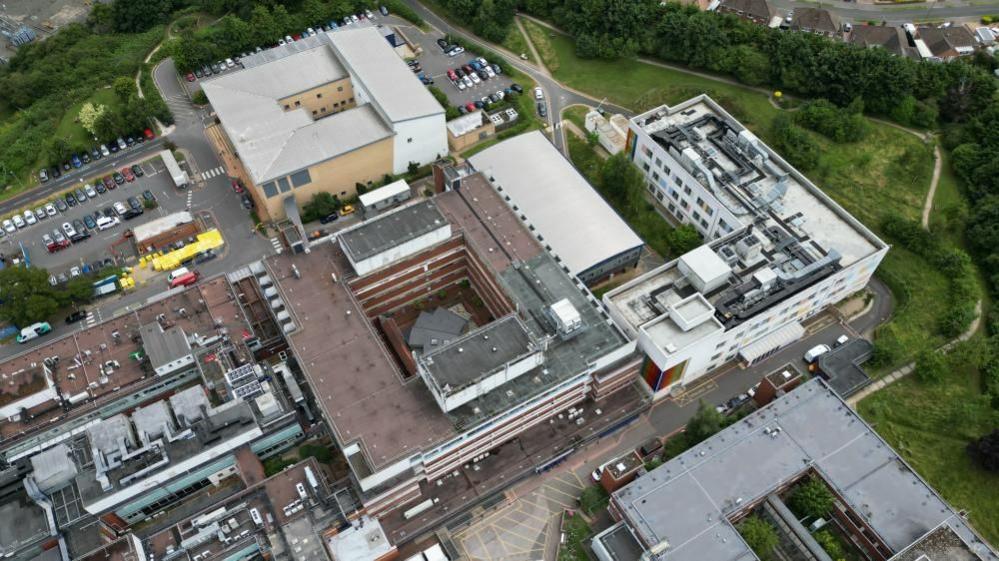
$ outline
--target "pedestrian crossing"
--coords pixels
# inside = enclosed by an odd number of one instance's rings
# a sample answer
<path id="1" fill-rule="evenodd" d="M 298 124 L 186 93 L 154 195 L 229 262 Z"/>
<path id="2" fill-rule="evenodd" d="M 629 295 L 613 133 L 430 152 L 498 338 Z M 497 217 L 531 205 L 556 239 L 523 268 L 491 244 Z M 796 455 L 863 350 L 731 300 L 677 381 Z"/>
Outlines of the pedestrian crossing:
<path id="1" fill-rule="evenodd" d="M 204 172 L 202 172 L 201 177 L 202 181 L 204 181 L 221 175 L 225 173 L 225 169 L 224 166 L 218 166 L 215 168 L 213 168 Z"/>
<path id="2" fill-rule="evenodd" d="M 275 250 L 276 254 L 281 254 L 284 248 L 280 240 L 276 237 L 271 237 L 270 241 Z"/>
<path id="3" fill-rule="evenodd" d="M 92 326 L 98 322 L 98 318 L 93 310 L 88 311 L 85 322 L 87 327 Z"/>
<path id="4" fill-rule="evenodd" d="M 192 208 L 193 192 L 194 191 L 188 190 L 187 194 L 186 207 L 189 211 Z"/>
<path id="5" fill-rule="evenodd" d="M 196 113 L 195 109 L 186 96 L 172 95 L 164 96 L 164 100 L 167 105 L 175 115 L 180 114 L 178 115 L 194 116 Z"/>

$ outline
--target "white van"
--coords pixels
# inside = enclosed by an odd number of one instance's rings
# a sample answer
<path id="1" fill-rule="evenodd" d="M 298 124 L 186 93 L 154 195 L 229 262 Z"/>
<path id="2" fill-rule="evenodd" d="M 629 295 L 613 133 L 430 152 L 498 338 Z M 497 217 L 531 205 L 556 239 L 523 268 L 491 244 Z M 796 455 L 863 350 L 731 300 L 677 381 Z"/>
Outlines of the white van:
<path id="1" fill-rule="evenodd" d="M 254 523 L 259 526 L 262 525 L 262 518 L 259 513 L 259 511 L 255 508 L 250 508 L 249 513 L 251 518 Z"/>
<path id="2" fill-rule="evenodd" d="M 99 218 L 95 221 L 99 231 L 103 231 L 111 228 L 115 226 L 119 223 L 119 219 L 112 217 L 103 216 Z"/>
<path id="3" fill-rule="evenodd" d="M 172 282 L 176 279 L 181 277 L 191 272 L 185 267 L 179 267 L 169 273 L 168 278 L 168 283 Z"/>
<path id="4" fill-rule="evenodd" d="M 813 363 L 822 355 L 830 351 L 830 347 L 824 344 L 820 344 L 812 348 L 805 353 L 804 358 L 805 362 L 809 364 Z"/>

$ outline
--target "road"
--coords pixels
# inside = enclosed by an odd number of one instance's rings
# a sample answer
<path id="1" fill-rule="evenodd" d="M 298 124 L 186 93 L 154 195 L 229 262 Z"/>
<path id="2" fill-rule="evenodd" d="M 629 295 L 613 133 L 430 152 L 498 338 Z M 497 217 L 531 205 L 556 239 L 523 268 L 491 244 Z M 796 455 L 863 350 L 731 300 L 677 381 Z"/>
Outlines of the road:
<path id="1" fill-rule="evenodd" d="M 849 2 L 839 1 L 828 3 L 823 3 L 821 7 L 828 9 L 847 21 L 859 22 L 874 21 L 890 24 L 899 24 L 916 21 L 962 19 L 978 20 L 981 16 L 996 14 L 999 10 L 999 0 L 971 0 L 969 1 L 933 1 L 913 4 L 891 5 L 882 5 L 865 2 Z M 786 12 L 796 7 L 816 7 L 814 2 L 794 0 L 771 0 L 772 4 L 781 12 Z"/>

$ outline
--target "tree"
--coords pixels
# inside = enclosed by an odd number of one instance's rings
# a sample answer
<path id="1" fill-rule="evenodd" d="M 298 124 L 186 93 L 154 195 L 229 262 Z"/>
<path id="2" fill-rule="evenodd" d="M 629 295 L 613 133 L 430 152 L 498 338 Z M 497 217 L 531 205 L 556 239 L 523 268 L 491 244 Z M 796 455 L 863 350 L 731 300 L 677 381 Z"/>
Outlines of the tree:
<path id="1" fill-rule="evenodd" d="M 815 167 L 818 162 L 820 153 L 819 146 L 811 136 L 793 123 L 792 117 L 785 113 L 781 113 L 774 119 L 771 129 L 774 140 L 772 144 L 791 164 L 803 171 L 807 171 Z"/>
<path id="2" fill-rule="evenodd" d="M 123 102 L 127 102 L 137 94 L 135 81 L 131 77 L 125 76 L 120 76 L 114 80 L 112 88 L 117 98 Z"/>
<path id="3" fill-rule="evenodd" d="M 250 27 L 252 31 L 254 42 L 258 44 L 266 44 L 277 40 L 282 34 L 282 30 L 278 28 L 277 23 L 267 6 L 263 4 L 256 4 L 253 8 L 250 19 Z"/>
<path id="4" fill-rule="evenodd" d="M 598 485 L 590 485 L 583 490 L 579 498 L 580 508 L 588 514 L 593 515 L 603 508 L 607 507 L 609 500 L 609 496 L 602 486 Z"/>
<path id="5" fill-rule="evenodd" d="M 914 373 L 917 380 L 922 383 L 939 383 L 944 377 L 948 368 L 946 359 L 942 354 L 931 349 L 923 349 L 917 356 L 915 363 Z"/>
<path id="6" fill-rule="evenodd" d="M 690 445 L 692 446 L 712 436 L 721 430 L 724 422 L 724 417 L 711 405 L 703 400 L 701 400 L 698 405 L 698 409 L 688 422 L 686 426 L 686 434 Z"/>
<path id="7" fill-rule="evenodd" d="M 763 561 L 770 561 L 773 557 L 773 550 L 779 544 L 779 540 L 776 530 L 771 523 L 754 514 L 748 516 L 739 524 L 738 529 L 743 538 L 756 555 Z"/>
<path id="8" fill-rule="evenodd" d="M 410 175 L 415 175 L 419 169 L 419 164 L 414 161 L 410 161 L 407 167 L 407 173 Z"/>
<path id="9" fill-rule="evenodd" d="M 49 284 L 47 270 L 35 267 L 29 268 L 21 266 L 8 266 L 0 271 L 0 294 L 4 295 L 0 307 L 0 318 L 18 326 L 23 327 L 39 321 L 44 321 L 53 315 L 63 303 L 63 299 L 57 290 Z"/>
<path id="10" fill-rule="evenodd" d="M 839 561 L 846 558 L 846 553 L 841 543 L 831 531 L 824 529 L 812 535 L 826 553 L 835 561 Z"/>
<path id="11" fill-rule="evenodd" d="M 58 164 L 59 162 L 63 162 L 69 159 L 73 151 L 73 147 L 67 138 L 63 137 L 55 137 L 52 138 L 47 151 L 48 160 Z"/>
<path id="12" fill-rule="evenodd" d="M 689 224 L 685 224 L 673 229 L 669 234 L 668 241 L 670 248 L 675 255 L 682 255 L 698 247 L 703 244 L 703 240 L 701 236 L 693 226 Z"/>
<path id="13" fill-rule="evenodd" d="M 341 203 L 337 197 L 327 192 L 317 192 L 312 198 L 303 208 L 302 218 L 303 222 L 311 222 L 335 213 L 339 210 Z"/>
<path id="14" fill-rule="evenodd" d="M 967 451 L 973 460 L 986 470 L 993 472 L 999 472 L 999 428 L 968 444 Z"/>
<path id="15" fill-rule="evenodd" d="M 828 487 L 819 479 L 813 477 L 797 486 L 791 495 L 787 505 L 800 517 L 821 518 L 833 508 L 835 499 Z"/>
<path id="16" fill-rule="evenodd" d="M 87 25 L 96 33 L 108 33 L 113 29 L 114 23 L 111 4 L 102 2 L 98 2 L 93 4 L 87 17 Z"/>
<path id="17" fill-rule="evenodd" d="M 115 0 L 111 6 L 111 20 L 116 31 L 128 33 L 135 33 L 144 31 L 155 25 L 165 22 L 170 11 L 170 0 Z"/>
<path id="18" fill-rule="evenodd" d="M 301 5 L 300 11 L 305 19 L 306 25 L 309 26 L 320 24 L 328 20 L 330 13 L 329 9 L 322 0 L 304 0 Z"/>
<path id="19" fill-rule="evenodd" d="M 78 115 L 78 119 L 81 125 L 86 130 L 92 135 L 97 135 L 95 125 L 98 118 L 105 112 L 106 108 L 103 104 L 94 105 L 93 103 L 87 102 L 82 106 Z"/>
<path id="20" fill-rule="evenodd" d="M 329 447 L 316 444 L 303 444 L 299 449 L 299 457 L 304 460 L 309 457 L 313 457 L 321 463 L 327 464 L 332 463 L 333 455 Z"/>

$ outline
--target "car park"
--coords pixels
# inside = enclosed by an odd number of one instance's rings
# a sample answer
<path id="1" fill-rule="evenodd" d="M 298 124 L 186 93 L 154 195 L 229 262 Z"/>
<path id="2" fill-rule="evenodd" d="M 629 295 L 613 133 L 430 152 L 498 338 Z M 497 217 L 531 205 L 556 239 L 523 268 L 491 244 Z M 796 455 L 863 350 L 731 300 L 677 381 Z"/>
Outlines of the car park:
<path id="1" fill-rule="evenodd" d="M 44 207 L 45 209 L 46 214 L 51 217 L 56 215 L 58 212 L 55 206 L 51 203 L 49 203 Z"/>
<path id="2" fill-rule="evenodd" d="M 12 220 L 15 226 L 19 229 L 26 227 L 26 224 L 22 216 L 18 214 L 14 214 L 12 217 Z"/>

